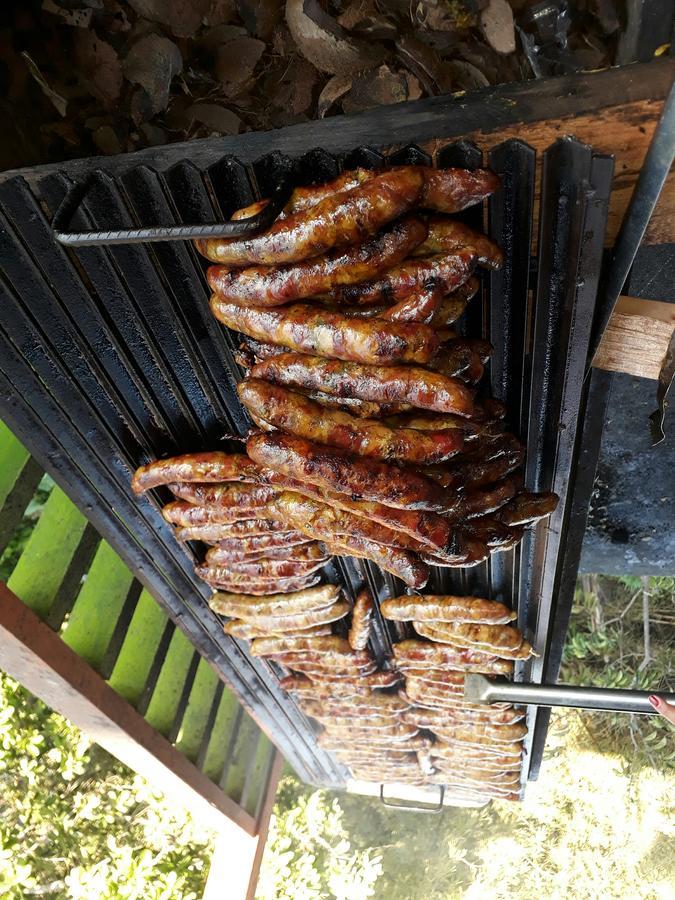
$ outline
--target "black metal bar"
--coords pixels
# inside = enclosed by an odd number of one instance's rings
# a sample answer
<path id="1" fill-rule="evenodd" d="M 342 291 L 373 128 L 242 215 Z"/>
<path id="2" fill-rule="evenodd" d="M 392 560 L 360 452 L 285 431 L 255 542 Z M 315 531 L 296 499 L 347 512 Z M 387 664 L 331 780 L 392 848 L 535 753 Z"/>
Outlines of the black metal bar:
<path id="1" fill-rule="evenodd" d="M 56 632 L 60 629 L 65 619 L 72 610 L 82 585 L 82 577 L 88 572 L 97 549 L 100 544 L 100 539 L 98 534 L 91 524 L 87 523 L 65 573 L 57 594 L 45 618 L 46 624 Z"/>
<path id="2" fill-rule="evenodd" d="M 226 785 L 230 767 L 232 760 L 236 743 L 239 736 L 240 728 L 243 716 L 243 710 L 241 706 L 238 708 L 233 721 L 223 764 L 218 780 L 219 786 L 224 789 Z"/>
<path id="3" fill-rule="evenodd" d="M 196 764 L 197 768 L 203 771 L 213 730 L 222 698 L 225 688 L 224 683 L 219 680 L 216 687 L 205 726 L 197 757 Z"/>
<path id="4" fill-rule="evenodd" d="M 263 805 L 265 800 L 276 757 L 277 751 L 273 744 L 270 744 L 269 751 L 268 760 L 264 776 L 259 794 L 257 798 L 253 815 L 255 820 L 259 824 Z"/>
<path id="5" fill-rule="evenodd" d="M 269 204 L 252 216 L 233 221 L 192 224 L 151 225 L 82 231 L 72 231 L 68 230 L 81 205 L 86 203 L 88 195 L 96 186 L 96 176 L 94 172 L 85 183 L 73 185 L 62 201 L 53 218 L 52 225 L 55 239 L 60 243 L 71 246 L 111 245 L 201 239 L 245 237 L 268 228 L 274 221 L 289 198 L 292 188 L 289 180 L 277 180 L 271 193 Z"/>
<path id="6" fill-rule="evenodd" d="M 239 800 L 240 805 L 245 809 L 247 808 L 248 800 L 251 787 L 251 782 L 253 774 L 255 770 L 255 759 L 262 736 L 259 730 L 255 736 L 254 740 L 252 740 L 247 748 L 246 757 L 246 769 L 244 782 Z"/>
<path id="7" fill-rule="evenodd" d="M 171 743 L 175 743 L 178 737 L 188 705 L 190 696 L 201 658 L 199 652 L 194 652 L 191 659 L 185 678 L 179 700 L 171 727 L 168 735 L 168 739 Z"/>
<path id="8" fill-rule="evenodd" d="M 175 629 L 174 623 L 169 619 L 166 623 L 155 652 L 151 666 L 148 673 L 142 693 L 137 704 L 137 711 L 145 717 L 161 672 Z"/>
<path id="9" fill-rule="evenodd" d="M 2 556 L 16 529 L 22 521 L 25 511 L 34 495 L 43 475 L 43 471 L 40 465 L 30 457 L 26 462 L 0 510 L 0 556 Z"/>
<path id="10" fill-rule="evenodd" d="M 99 674 L 106 680 L 110 678 L 118 659 L 143 588 L 142 584 L 135 577 L 130 586 L 99 668 Z"/>

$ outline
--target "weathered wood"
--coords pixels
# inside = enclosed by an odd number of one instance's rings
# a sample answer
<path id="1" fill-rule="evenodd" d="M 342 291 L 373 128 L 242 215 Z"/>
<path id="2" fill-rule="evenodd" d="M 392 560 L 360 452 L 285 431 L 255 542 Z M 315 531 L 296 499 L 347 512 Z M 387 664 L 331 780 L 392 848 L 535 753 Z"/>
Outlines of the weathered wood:
<path id="1" fill-rule="evenodd" d="M 175 796 L 195 814 L 219 829 L 255 835 L 258 828 L 254 818 L 228 797 L 163 737 L 159 734 L 83 660 L 72 650 L 15 595 L 0 582 L 0 660 L 6 672 L 92 737 L 98 743 L 165 793 Z"/>
<path id="2" fill-rule="evenodd" d="M 24 513 L 38 486 L 43 474 L 41 467 L 31 458 L 28 452 L 14 436 L 4 423 L 0 420 L 0 556 L 2 554 L 23 517 Z"/>
<path id="3" fill-rule="evenodd" d="M 594 367 L 608 371 L 621 372 L 657 381 L 675 326 L 675 304 L 623 296 L 619 300 L 605 331 L 593 362 Z"/>
<path id="4" fill-rule="evenodd" d="M 616 156 L 616 182 L 610 210 L 608 241 L 612 242 L 626 207 L 663 104 L 675 74 L 675 60 L 666 58 L 647 63 L 596 72 L 496 86 L 467 94 L 461 93 L 379 108 L 352 116 L 338 116 L 268 132 L 256 132 L 233 137 L 213 138 L 92 160 L 77 160 L 30 169 L 9 171 L 0 176 L 0 181 L 19 173 L 31 183 L 49 171 L 64 170 L 79 180 L 96 167 L 118 176 L 141 164 L 163 171 L 184 158 L 203 169 L 215 163 L 223 155 L 231 153 L 247 164 L 274 150 L 297 158 L 316 146 L 333 153 L 342 153 L 364 144 L 376 147 L 398 147 L 413 142 L 430 151 L 462 138 L 473 140 L 486 151 L 510 137 L 518 137 L 540 150 L 567 133 L 593 145 L 595 151 Z M 644 238 L 649 243 L 663 243 L 673 238 L 675 217 L 675 175 L 670 176 Z"/>

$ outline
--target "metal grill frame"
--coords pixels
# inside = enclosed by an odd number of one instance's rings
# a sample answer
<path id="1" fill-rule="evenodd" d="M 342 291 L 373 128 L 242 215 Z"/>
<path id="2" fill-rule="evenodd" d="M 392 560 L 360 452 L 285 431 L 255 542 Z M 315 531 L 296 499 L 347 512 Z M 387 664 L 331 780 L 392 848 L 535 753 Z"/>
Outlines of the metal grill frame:
<path id="1" fill-rule="evenodd" d="M 244 434 L 250 426 L 234 392 L 239 373 L 233 358 L 235 339 L 210 317 L 203 264 L 190 244 L 178 243 L 64 249 L 55 242 L 48 223 L 83 167 L 81 160 L 56 173 L 53 166 L 0 182 L 0 410 L 4 419 L 122 557 L 234 691 L 306 782 L 336 787 L 343 783 L 346 771 L 316 745 L 313 726 L 277 684 L 278 667 L 247 655 L 245 645 L 223 634 L 219 620 L 205 605 L 209 591 L 192 573 L 192 560 L 177 544 L 158 510 L 167 493 L 133 499 L 128 486 L 133 468 L 151 458 L 210 447 L 235 449 L 231 436 Z M 513 430 L 527 440 L 526 483 L 529 489 L 556 490 L 563 499 L 552 519 L 533 528 L 520 546 L 472 569 L 434 571 L 426 592 L 478 593 L 508 601 L 518 608 L 519 624 L 543 652 L 542 658 L 518 667 L 516 678 L 540 681 L 550 674 L 554 618 L 563 615 L 556 604 L 572 507 L 570 480 L 575 470 L 586 392 L 584 381 L 612 176 L 612 160 L 567 137 L 544 153 L 537 246 L 543 249 L 533 267 L 531 257 L 535 171 L 535 151 L 517 140 L 493 148 L 486 162 L 504 175 L 504 188 L 487 205 L 467 211 L 466 220 L 483 228 L 506 250 L 506 267 L 487 276 L 464 325 L 472 335 L 488 337 L 497 348 L 488 373 L 492 394 L 508 402 Z M 174 162 L 160 173 L 145 166 L 121 166 L 116 177 L 85 164 L 92 186 L 72 221 L 79 230 L 139 227 L 211 221 L 273 191 L 281 179 L 304 183 L 334 177 L 342 167 L 381 165 L 393 135 L 383 133 L 379 144 L 332 156 L 325 146 L 294 157 L 271 152 L 249 165 L 219 153 L 220 141 L 200 142 L 201 169 L 182 157 L 180 147 L 165 150 Z M 369 563 L 338 559 L 325 569 L 328 579 L 341 582 L 352 597 L 365 581 L 379 600 L 404 590 L 402 584 Z M 389 155 L 388 163 L 428 163 L 433 149 L 437 165 L 481 165 L 481 152 L 470 143 L 403 147 Z M 528 755 L 523 778 L 537 776 L 546 724 L 530 709 Z M 378 618 L 372 644 L 382 662 L 406 629 Z"/>

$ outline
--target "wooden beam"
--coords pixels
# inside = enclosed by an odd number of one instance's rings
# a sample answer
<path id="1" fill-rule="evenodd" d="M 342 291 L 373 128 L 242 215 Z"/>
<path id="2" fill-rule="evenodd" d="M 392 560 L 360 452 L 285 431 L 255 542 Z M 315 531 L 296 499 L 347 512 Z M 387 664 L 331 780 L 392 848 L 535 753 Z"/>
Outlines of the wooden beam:
<path id="1" fill-rule="evenodd" d="M 0 664 L 3 670 L 88 734 L 99 744 L 164 793 L 177 799 L 195 816 L 234 840 L 239 835 L 248 837 L 257 835 L 257 824 L 253 816 L 228 797 L 165 738 L 153 729 L 131 705 L 121 697 L 83 660 L 72 650 L 14 594 L 0 581 Z"/>
<path id="2" fill-rule="evenodd" d="M 605 331 L 593 361 L 593 366 L 607 371 L 620 372 L 657 381 L 675 326 L 675 304 L 623 296 L 619 300 Z"/>

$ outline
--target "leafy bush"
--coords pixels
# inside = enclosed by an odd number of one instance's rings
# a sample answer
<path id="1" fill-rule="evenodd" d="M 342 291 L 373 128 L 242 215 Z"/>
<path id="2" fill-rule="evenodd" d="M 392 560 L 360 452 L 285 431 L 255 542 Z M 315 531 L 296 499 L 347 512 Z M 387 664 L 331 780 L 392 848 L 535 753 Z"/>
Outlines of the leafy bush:
<path id="1" fill-rule="evenodd" d="M 150 900 L 197 900 L 202 896 L 211 850 L 211 835 L 194 827 L 187 814 L 152 791 L 146 782 L 93 743 L 85 735 L 4 674 L 0 673 L 0 895 L 11 900 L 20 900 L 32 896 L 105 900 L 123 898 L 146 898 Z"/>

